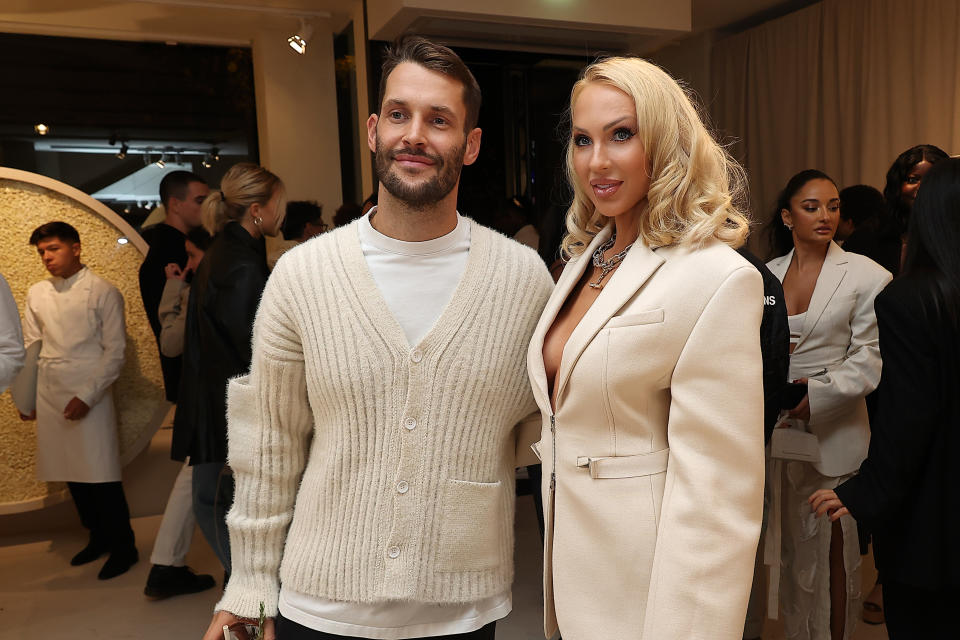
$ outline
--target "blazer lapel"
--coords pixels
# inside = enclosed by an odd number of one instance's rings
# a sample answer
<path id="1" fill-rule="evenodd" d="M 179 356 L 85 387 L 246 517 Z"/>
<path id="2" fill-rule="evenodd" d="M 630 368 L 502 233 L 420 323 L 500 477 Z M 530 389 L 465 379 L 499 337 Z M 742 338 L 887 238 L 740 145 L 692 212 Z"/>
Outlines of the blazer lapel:
<path id="1" fill-rule="evenodd" d="M 803 325 L 797 345 L 797 349 L 802 345 L 813 329 L 835 293 L 846 273 L 845 265 L 847 261 L 845 253 L 837 244 L 831 241 L 804 319 Z"/>
<path id="2" fill-rule="evenodd" d="M 543 358 L 543 348 L 545 336 L 554 322 L 561 308 L 591 262 L 591 257 L 596 249 L 612 235 L 613 225 L 609 225 L 595 235 L 583 254 L 566 265 L 554 289 L 545 306 L 528 348 L 528 371 L 531 377 L 535 399 L 542 410 L 549 411 L 551 402 Z"/>
<path id="3" fill-rule="evenodd" d="M 777 259 L 771 261 L 768 265 L 769 270 L 782 282 L 785 276 L 787 270 L 792 260 L 794 253 L 794 249 L 791 249 L 787 254 Z"/>
<path id="4" fill-rule="evenodd" d="M 555 383 L 558 401 L 566 383 L 579 357 L 607 321 L 627 303 L 665 260 L 639 240 L 630 250 L 621 265 L 615 272 L 571 335 L 564 348 Z"/>

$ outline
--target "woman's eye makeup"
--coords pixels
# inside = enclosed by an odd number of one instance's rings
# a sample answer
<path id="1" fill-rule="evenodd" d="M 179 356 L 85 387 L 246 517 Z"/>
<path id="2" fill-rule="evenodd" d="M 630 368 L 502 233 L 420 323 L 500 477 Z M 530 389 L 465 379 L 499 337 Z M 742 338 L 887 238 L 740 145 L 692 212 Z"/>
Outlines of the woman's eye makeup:
<path id="1" fill-rule="evenodd" d="M 574 134 L 573 141 L 576 146 L 584 146 L 589 145 L 591 141 L 589 137 L 585 135 L 581 134 Z"/>
<path id="2" fill-rule="evenodd" d="M 635 132 L 625 127 L 622 127 L 617 129 L 613 132 L 612 139 L 619 142 L 627 141 L 635 135 Z"/>

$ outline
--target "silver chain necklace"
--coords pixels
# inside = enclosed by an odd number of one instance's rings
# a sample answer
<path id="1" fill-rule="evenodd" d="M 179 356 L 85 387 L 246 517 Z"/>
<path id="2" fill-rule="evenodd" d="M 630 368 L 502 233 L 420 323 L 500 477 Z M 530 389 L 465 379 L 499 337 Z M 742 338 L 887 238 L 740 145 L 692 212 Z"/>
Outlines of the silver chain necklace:
<path id="1" fill-rule="evenodd" d="M 632 243 L 619 252 L 608 259 L 604 261 L 603 253 L 613 247 L 617 236 L 614 233 L 608 241 L 603 244 L 594 252 L 592 260 L 594 267 L 601 269 L 601 273 L 596 282 L 589 283 L 590 287 L 596 289 L 603 289 L 603 279 L 619 266 L 634 243 Z"/>

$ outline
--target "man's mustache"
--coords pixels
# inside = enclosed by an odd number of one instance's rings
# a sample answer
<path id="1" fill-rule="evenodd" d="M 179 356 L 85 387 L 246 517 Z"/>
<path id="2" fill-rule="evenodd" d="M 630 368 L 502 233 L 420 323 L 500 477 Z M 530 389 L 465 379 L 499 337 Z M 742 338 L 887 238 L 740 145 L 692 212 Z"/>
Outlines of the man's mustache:
<path id="1" fill-rule="evenodd" d="M 433 155 L 427 153 L 421 149 L 405 148 L 389 151 L 389 156 L 391 160 L 395 160 L 398 155 L 419 156 L 427 158 L 431 160 L 439 166 L 443 164 L 443 160 L 441 156 Z"/>

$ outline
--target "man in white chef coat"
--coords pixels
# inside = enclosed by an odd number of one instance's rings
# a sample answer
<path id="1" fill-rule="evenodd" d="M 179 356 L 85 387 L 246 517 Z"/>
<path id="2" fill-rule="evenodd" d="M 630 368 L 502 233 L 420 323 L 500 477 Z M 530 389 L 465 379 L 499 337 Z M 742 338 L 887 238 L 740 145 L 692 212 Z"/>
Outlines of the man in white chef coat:
<path id="1" fill-rule="evenodd" d="M 26 348 L 36 341 L 43 341 L 39 355 L 36 411 L 23 419 L 37 419 L 37 473 L 39 481 L 66 481 L 84 526 L 90 531 L 89 544 L 72 558 L 71 565 L 83 565 L 107 553 L 111 554 L 97 577 L 105 580 L 126 572 L 138 559 L 121 480 L 116 414 L 111 389 L 124 363 L 125 337 L 124 302 L 119 290 L 82 265 L 79 233 L 65 222 L 50 222 L 35 229 L 30 238 L 51 277 L 33 285 L 28 292 L 24 317 L 24 339 Z"/>

